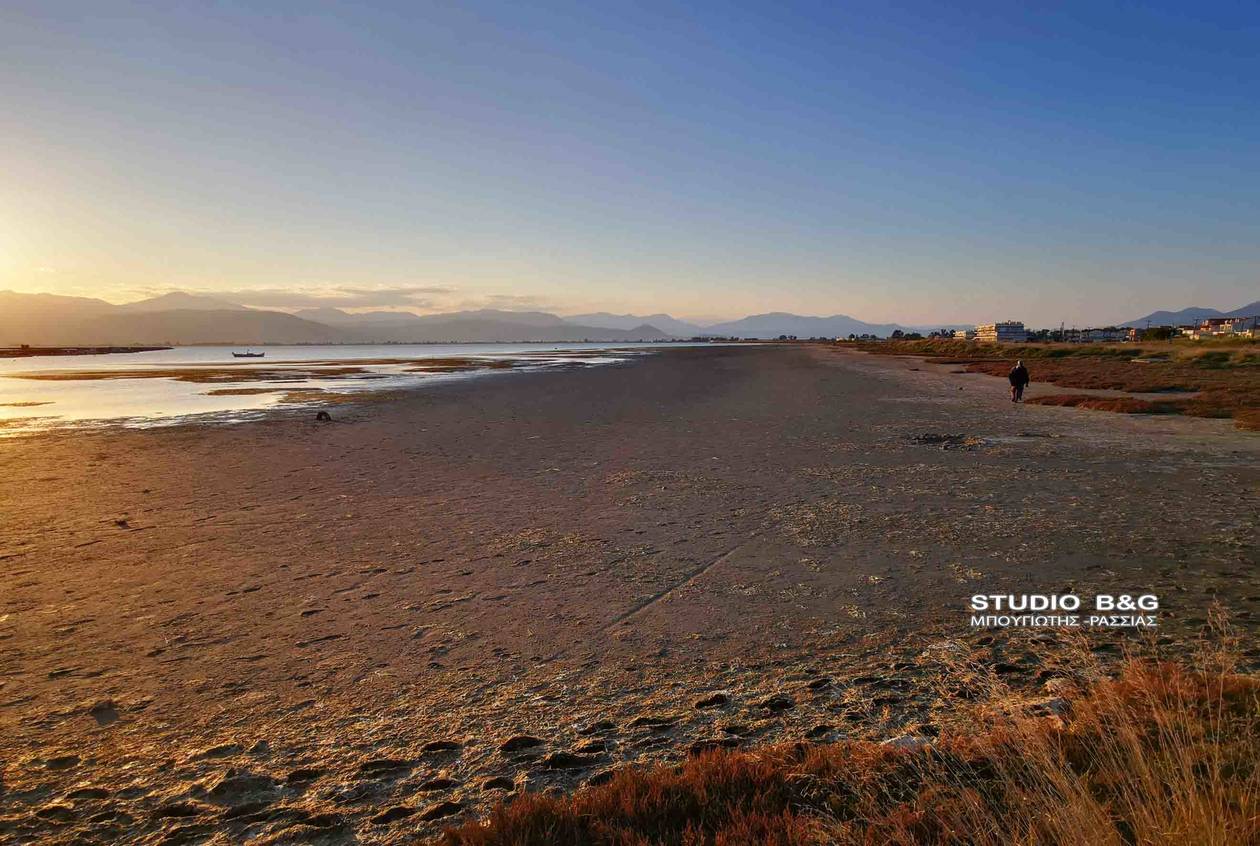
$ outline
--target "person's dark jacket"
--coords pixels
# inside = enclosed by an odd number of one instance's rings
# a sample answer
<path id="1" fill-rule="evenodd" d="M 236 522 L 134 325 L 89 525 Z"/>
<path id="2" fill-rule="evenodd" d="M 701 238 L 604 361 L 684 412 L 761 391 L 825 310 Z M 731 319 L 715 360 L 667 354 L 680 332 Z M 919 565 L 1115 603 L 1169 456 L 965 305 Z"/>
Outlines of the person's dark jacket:
<path id="1" fill-rule="evenodd" d="M 1022 365 L 1018 365 L 1012 368 L 1008 376 L 1008 380 L 1012 386 L 1021 387 L 1028 385 L 1031 380 L 1027 368 Z"/>

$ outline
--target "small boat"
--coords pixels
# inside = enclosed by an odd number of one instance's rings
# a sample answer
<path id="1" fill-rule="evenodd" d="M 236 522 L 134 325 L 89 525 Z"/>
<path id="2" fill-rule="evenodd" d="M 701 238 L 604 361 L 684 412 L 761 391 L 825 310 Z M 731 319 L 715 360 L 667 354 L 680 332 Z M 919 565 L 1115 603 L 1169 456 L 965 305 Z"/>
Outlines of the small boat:
<path id="1" fill-rule="evenodd" d="M 235 358 L 261 358 L 265 356 L 265 352 L 257 352 L 248 351 L 244 352 L 233 352 L 232 355 Z"/>

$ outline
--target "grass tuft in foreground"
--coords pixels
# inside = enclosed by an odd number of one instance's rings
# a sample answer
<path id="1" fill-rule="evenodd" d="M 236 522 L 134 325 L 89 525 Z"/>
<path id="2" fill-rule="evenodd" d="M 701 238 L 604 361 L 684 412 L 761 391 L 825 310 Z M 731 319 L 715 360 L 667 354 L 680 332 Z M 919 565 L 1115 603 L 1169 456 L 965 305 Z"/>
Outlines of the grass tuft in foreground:
<path id="1" fill-rule="evenodd" d="M 1217 655 L 1204 655 L 1195 666 L 1129 660 L 1117 675 L 1081 684 L 1047 707 L 1036 708 L 999 696 L 976 708 L 971 730 L 944 736 L 925 749 L 897 749 L 862 740 L 826 745 L 785 745 L 752 752 L 712 751 L 678 766 L 622 770 L 608 783 L 563 797 L 526 793 L 495 809 L 487 820 L 448 830 L 441 841 L 448 846 L 542 846 L 546 844 L 645 846 L 649 844 L 802 846 L 818 844 L 971 844 L 987 846 L 1002 844 L 1233 846 L 1260 843 L 1260 684 Z"/>

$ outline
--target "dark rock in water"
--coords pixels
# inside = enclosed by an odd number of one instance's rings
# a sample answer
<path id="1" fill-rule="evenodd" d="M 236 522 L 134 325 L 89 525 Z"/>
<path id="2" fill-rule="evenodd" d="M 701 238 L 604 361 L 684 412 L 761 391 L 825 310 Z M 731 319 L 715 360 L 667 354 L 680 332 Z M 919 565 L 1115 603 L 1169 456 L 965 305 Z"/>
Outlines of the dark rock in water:
<path id="1" fill-rule="evenodd" d="M 738 736 L 747 736 L 753 734 L 753 729 L 747 725 L 739 724 L 728 724 L 718 727 L 721 731 L 727 734 Z"/>
<path id="2" fill-rule="evenodd" d="M 455 751 L 462 749 L 462 744 L 458 742 L 447 740 L 439 740 L 426 743 L 422 748 L 422 753 L 427 754 L 434 754 Z"/>
<path id="3" fill-rule="evenodd" d="M 704 709 L 721 707 L 729 704 L 729 697 L 722 692 L 718 692 L 694 702 L 695 709 Z"/>
<path id="4" fill-rule="evenodd" d="M 499 751 L 509 753 L 516 752 L 541 746 L 544 742 L 539 738 L 527 735 L 518 735 L 512 737 L 500 744 Z"/>
<path id="5" fill-rule="evenodd" d="M 598 754 L 606 752 L 608 748 L 608 744 L 602 740 L 592 740 L 578 746 L 574 751 L 579 754 Z"/>
<path id="6" fill-rule="evenodd" d="M 646 715 L 635 718 L 628 725 L 633 728 L 643 727 L 658 728 L 665 728 L 673 726 L 677 722 L 676 718 Z"/>
<path id="7" fill-rule="evenodd" d="M 758 703 L 758 707 L 774 712 L 779 712 L 789 710 L 795 707 L 795 701 L 792 697 L 782 694 L 778 694 L 770 697 Z"/>
<path id="8" fill-rule="evenodd" d="M 826 737 L 834 731 L 834 727 L 828 724 L 819 724 L 808 730 L 805 734 L 806 738 L 812 740 L 818 740 Z"/>
<path id="9" fill-rule="evenodd" d="M 379 813 L 372 817 L 371 822 L 375 825 L 386 825 L 396 821 L 410 817 L 416 813 L 416 809 L 408 806 L 394 806 Z"/>
<path id="10" fill-rule="evenodd" d="M 497 776 L 486 779 L 481 786 L 482 791 L 501 790 L 511 791 L 516 789 L 516 784 L 512 778 L 505 776 Z"/>
<path id="11" fill-rule="evenodd" d="M 460 812 L 463 807 L 461 803 L 447 800 L 433 805 L 424 810 L 420 815 L 420 819 L 427 821 L 431 821 L 451 816 Z"/>
<path id="12" fill-rule="evenodd" d="M 439 777 L 424 782 L 419 785 L 417 789 L 422 792 L 430 792 L 448 790 L 460 786 L 461 782 L 454 779 L 443 777 Z"/>
<path id="13" fill-rule="evenodd" d="M 832 683 L 829 678 L 819 678 L 810 681 L 807 686 L 811 691 L 819 691 L 827 689 L 831 687 Z"/>
<path id="14" fill-rule="evenodd" d="M 993 666 L 994 673 L 1000 675 L 1012 674 L 1024 672 L 1024 668 L 1008 662 L 1000 662 Z"/>
<path id="15" fill-rule="evenodd" d="M 326 411 L 321 410 L 317 412 L 315 419 L 320 422 L 331 422 L 332 420 L 331 415 Z"/>
<path id="16" fill-rule="evenodd" d="M 568 769 L 579 768 L 593 765 L 594 761 L 591 756 L 578 755 L 570 752 L 558 751 L 547 755 L 542 762 L 547 769 Z"/>

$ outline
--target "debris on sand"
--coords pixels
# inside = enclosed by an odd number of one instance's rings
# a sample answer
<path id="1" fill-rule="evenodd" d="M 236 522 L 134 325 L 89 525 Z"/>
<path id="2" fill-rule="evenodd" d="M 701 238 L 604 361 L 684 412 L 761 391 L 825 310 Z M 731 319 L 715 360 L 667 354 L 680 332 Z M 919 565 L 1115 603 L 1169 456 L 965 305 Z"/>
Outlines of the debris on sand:
<path id="1" fill-rule="evenodd" d="M 976 436 L 962 434 L 924 433 L 910 437 L 911 443 L 922 445 L 935 445 L 944 450 L 960 449 L 971 450 L 986 444 L 986 440 Z"/>

